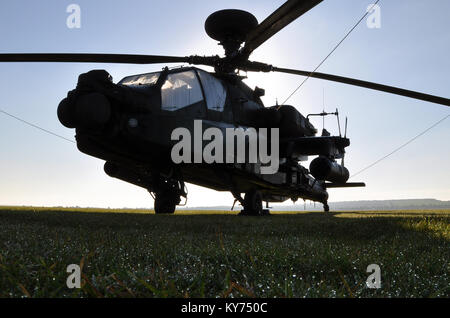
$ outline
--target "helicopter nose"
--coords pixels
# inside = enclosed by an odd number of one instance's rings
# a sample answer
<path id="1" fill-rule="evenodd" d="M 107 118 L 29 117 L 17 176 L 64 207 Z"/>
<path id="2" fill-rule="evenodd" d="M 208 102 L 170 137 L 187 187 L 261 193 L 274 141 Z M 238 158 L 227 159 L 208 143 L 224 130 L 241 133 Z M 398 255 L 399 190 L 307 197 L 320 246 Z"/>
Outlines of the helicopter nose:
<path id="1" fill-rule="evenodd" d="M 103 127 L 109 120 L 111 116 L 111 106 L 107 98 L 103 95 L 99 93 L 91 93 L 91 94 L 80 96 L 77 100 L 75 107 L 76 111 L 76 117 L 79 123 L 85 127 L 90 128 Z"/>
<path id="2" fill-rule="evenodd" d="M 61 101 L 58 107 L 58 118 L 63 125 L 69 128 L 76 128 L 80 126 L 89 129 L 101 129 L 109 120 L 111 116 L 111 106 L 107 98 L 103 95 L 99 93 L 90 93 L 90 94 L 79 96 L 74 104 L 70 103 L 67 98 Z"/>

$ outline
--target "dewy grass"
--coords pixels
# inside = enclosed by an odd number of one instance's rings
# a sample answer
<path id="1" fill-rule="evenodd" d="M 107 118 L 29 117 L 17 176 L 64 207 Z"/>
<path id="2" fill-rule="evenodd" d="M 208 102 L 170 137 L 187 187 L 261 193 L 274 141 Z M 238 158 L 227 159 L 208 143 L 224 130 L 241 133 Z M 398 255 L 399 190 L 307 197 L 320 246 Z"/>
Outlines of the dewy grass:
<path id="1" fill-rule="evenodd" d="M 34 208 L 0 207 L 0 297 L 450 297 L 450 267 L 450 211 L 383 211 L 331 213 L 327 215 L 318 212 L 278 213 L 265 217 L 239 217 L 223 211 L 181 211 L 173 215 L 156 215 L 140 210 Z M 81 289 L 69 289 L 65 283 L 69 274 L 65 271 L 70 264 L 79 264 L 82 270 Z M 378 264 L 381 269 L 381 289 L 366 288 L 367 267 L 371 264 Z"/>

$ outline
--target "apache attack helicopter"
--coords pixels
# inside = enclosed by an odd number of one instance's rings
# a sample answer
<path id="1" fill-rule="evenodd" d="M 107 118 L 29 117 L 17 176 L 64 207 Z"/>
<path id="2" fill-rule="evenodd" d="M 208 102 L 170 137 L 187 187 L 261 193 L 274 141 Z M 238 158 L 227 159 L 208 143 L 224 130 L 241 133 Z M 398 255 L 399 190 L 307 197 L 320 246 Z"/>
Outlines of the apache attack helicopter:
<path id="1" fill-rule="evenodd" d="M 264 214 L 263 202 L 282 202 L 289 199 L 295 201 L 300 198 L 322 203 L 325 211 L 329 211 L 327 188 L 365 186 L 364 183 L 348 183 L 349 171 L 343 165 L 345 150 L 351 143 L 346 136 L 332 136 L 324 129 L 321 136 L 316 136 L 317 131 L 307 118 L 290 105 L 265 107 L 260 98 L 265 91 L 257 87 L 253 90 L 244 83 L 239 71 L 289 73 L 358 86 L 449 106 L 449 99 L 379 84 L 334 75 L 283 68 L 248 60 L 251 53 L 287 25 L 320 3 L 323 0 L 289 0 L 260 24 L 252 14 L 239 10 L 221 10 L 210 15 L 204 24 L 207 34 L 222 45 L 226 56 L 169 56 L 102 54 L 0 54 L 0 62 L 76 62 L 141 64 L 184 63 L 214 67 L 215 72 L 209 73 L 196 67 L 185 67 L 126 77 L 116 84 L 105 70 L 96 70 L 80 75 L 77 86 L 58 106 L 58 118 L 64 126 L 76 129 L 77 148 L 82 152 L 106 161 L 104 169 L 108 175 L 147 189 L 155 198 L 155 213 L 172 213 L 186 195 L 185 182 L 221 191 L 230 191 L 243 208 L 242 214 L 253 215 Z M 256 129 L 279 128 L 279 167 L 276 173 L 263 175 L 261 163 L 240 162 L 224 163 L 174 163 L 170 154 L 175 143 L 171 133 L 180 126 L 195 134 L 195 121 L 202 120 L 200 135 L 208 128 L 216 128 L 222 131 L 228 128 Z M 308 169 L 299 164 L 309 156 L 317 156 Z M 337 163 L 336 159 L 342 159 L 342 164 Z"/>

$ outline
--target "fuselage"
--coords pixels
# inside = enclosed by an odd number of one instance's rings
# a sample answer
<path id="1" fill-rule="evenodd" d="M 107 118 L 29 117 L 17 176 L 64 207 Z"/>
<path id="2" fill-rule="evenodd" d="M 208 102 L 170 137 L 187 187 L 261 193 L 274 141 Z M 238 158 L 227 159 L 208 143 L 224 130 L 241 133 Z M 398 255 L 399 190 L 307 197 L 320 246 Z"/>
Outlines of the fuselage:
<path id="1" fill-rule="evenodd" d="M 266 201 L 283 201 L 289 198 L 302 198 L 325 202 L 329 196 L 324 187 L 310 176 L 305 168 L 288 158 L 285 150 L 281 148 L 278 171 L 272 174 L 261 174 L 261 162 L 226 162 L 216 163 L 194 162 L 174 164 L 170 153 L 176 141 L 172 134 L 177 129 L 183 128 L 192 133 L 192 138 L 202 136 L 207 129 L 214 128 L 226 134 L 227 129 L 279 129 L 280 137 L 310 137 L 316 133 L 315 127 L 292 107 L 264 107 L 260 98 L 262 89 L 251 90 L 237 75 L 221 75 L 211 74 L 197 68 L 189 67 L 131 76 L 124 78 L 115 85 L 105 71 L 95 71 L 80 75 L 77 89 L 69 93 L 68 98 L 61 103 L 58 112 L 61 122 L 71 128 L 76 128 L 77 147 L 84 153 L 107 161 L 106 171 L 109 175 L 145 188 L 152 191 L 155 175 L 182 180 L 186 182 L 221 191 L 244 193 L 253 188 L 259 188 Z M 201 150 L 210 142 L 200 137 Z M 200 121 L 201 125 L 199 133 L 194 124 Z M 105 96 L 104 101 L 98 94 Z M 199 142 L 198 138 L 191 143 Z"/>

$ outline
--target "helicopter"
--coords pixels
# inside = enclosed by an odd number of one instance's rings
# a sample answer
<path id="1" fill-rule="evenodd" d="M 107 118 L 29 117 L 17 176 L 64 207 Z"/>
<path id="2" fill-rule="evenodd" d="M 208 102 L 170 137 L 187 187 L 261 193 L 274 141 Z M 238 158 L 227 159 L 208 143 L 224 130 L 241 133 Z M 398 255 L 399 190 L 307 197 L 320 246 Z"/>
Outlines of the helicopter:
<path id="1" fill-rule="evenodd" d="M 309 116 L 339 115 L 327 113 L 303 115 L 293 105 L 276 105 L 266 108 L 261 99 L 266 91 L 257 87 L 253 90 L 245 84 L 239 72 L 278 72 L 310 77 L 381 91 L 443 105 L 450 106 L 449 99 L 395 87 L 329 74 L 284 68 L 250 60 L 250 55 L 270 38 L 292 22 L 319 4 L 323 0 L 288 0 L 261 23 L 249 12 L 233 9 L 217 11 L 207 18 L 205 24 L 206 33 L 224 48 L 224 56 L 163 56 L 157 55 L 34 53 L 18 54 L 10 53 L 0 54 L 0 62 L 78 62 L 138 64 L 181 63 L 213 67 L 215 72 L 207 72 L 195 66 L 172 68 L 165 67 L 162 71 L 127 76 L 115 84 L 106 70 L 94 70 L 79 76 L 77 85 L 58 106 L 57 114 L 62 125 L 76 131 L 77 147 L 81 152 L 105 161 L 104 170 L 107 175 L 146 189 L 154 198 L 155 214 L 171 214 L 187 195 L 185 182 L 216 190 L 231 192 L 236 201 L 243 206 L 242 215 L 268 215 L 268 203 L 302 199 L 322 203 L 325 213 L 329 211 L 327 188 L 365 187 L 364 182 L 349 182 L 349 171 L 344 164 L 346 149 L 351 144 L 346 135 L 332 136 L 324 128 L 318 137 L 318 131 L 309 120 Z M 217 160 L 209 163 L 202 160 L 175 162 L 173 158 L 174 149 L 181 140 L 172 137 L 177 129 L 185 129 L 194 140 L 194 146 L 182 149 L 182 155 L 192 158 L 202 154 L 213 138 L 204 138 L 211 129 L 221 133 L 215 135 L 214 141 L 225 149 L 235 138 L 218 138 L 226 135 L 229 130 L 238 131 L 244 134 L 243 149 L 251 151 L 251 138 L 244 135 L 250 131 L 268 131 L 257 137 L 258 148 L 266 142 L 266 151 L 272 155 L 277 167 L 273 173 L 262 173 L 268 165 L 259 158 L 253 161 L 245 154 L 243 160 L 236 160 L 239 154 L 231 155 L 235 160 Z M 311 163 L 308 169 L 301 164 L 311 156 L 318 156 Z M 217 156 L 217 146 L 212 155 Z"/>

